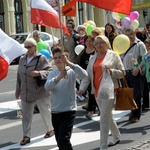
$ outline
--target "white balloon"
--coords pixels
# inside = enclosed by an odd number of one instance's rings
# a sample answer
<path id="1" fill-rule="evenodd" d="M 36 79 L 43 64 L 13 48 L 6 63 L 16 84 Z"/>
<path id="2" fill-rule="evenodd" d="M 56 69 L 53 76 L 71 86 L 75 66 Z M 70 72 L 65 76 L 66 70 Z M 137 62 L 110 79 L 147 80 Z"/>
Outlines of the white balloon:
<path id="1" fill-rule="evenodd" d="M 77 45 L 75 48 L 75 52 L 78 56 L 80 53 L 84 48 L 84 46 L 82 45 Z"/>

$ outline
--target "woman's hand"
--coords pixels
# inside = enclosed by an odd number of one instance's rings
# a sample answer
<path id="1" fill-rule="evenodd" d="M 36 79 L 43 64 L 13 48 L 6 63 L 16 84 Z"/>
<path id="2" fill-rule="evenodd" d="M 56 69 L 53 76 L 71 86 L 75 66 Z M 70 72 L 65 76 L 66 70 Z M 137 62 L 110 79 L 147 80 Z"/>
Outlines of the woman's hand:
<path id="1" fill-rule="evenodd" d="M 33 71 L 31 71 L 30 75 L 31 77 L 35 77 L 40 76 L 40 72 L 35 70 Z"/>
<path id="2" fill-rule="evenodd" d="M 105 66 L 104 67 L 104 68 L 106 71 L 110 73 L 110 75 L 112 75 L 112 71 L 109 67 Z"/>

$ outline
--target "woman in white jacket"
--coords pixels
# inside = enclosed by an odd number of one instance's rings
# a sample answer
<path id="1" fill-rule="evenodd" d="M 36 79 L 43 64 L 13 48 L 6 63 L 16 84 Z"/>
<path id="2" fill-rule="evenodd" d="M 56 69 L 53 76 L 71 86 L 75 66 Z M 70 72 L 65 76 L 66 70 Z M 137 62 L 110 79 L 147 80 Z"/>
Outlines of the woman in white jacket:
<path id="1" fill-rule="evenodd" d="M 98 90 L 101 85 L 101 81 L 103 76 L 103 72 L 107 70 L 109 72 L 110 72 L 111 77 L 114 84 L 114 93 L 115 91 L 115 90 L 118 86 L 117 79 L 123 78 L 122 77 L 122 71 L 124 71 L 124 68 L 121 60 L 119 56 L 112 51 L 111 48 L 108 38 L 102 35 L 98 35 L 95 39 L 94 43 L 97 53 L 90 58 L 89 63 L 87 67 L 88 77 L 82 80 L 80 87 L 79 93 L 82 94 L 86 89 L 91 82 L 92 89 L 91 92 L 95 95 L 96 99 L 96 101 L 101 112 L 100 123 L 100 150 L 106 150 L 108 145 L 107 144 L 107 143 L 109 131 L 110 128 L 113 138 L 113 142 L 109 143 L 109 146 L 113 146 L 119 143 L 120 141 L 120 135 L 121 135 L 119 131 L 115 121 L 113 117 L 112 111 L 115 103 L 115 99 L 106 100 L 98 99 Z"/>

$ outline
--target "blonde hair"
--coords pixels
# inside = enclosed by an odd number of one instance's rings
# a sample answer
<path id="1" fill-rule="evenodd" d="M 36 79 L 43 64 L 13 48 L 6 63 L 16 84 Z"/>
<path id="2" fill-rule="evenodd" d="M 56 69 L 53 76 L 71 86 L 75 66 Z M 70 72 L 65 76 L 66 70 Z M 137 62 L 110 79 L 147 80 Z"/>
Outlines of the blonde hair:
<path id="1" fill-rule="evenodd" d="M 80 28 L 85 31 L 86 31 L 86 27 L 83 25 L 79 25 L 77 28 L 77 32 L 79 28 Z"/>
<path id="2" fill-rule="evenodd" d="M 25 40 L 24 44 L 28 43 L 33 45 L 36 46 L 37 46 L 37 42 L 32 38 L 29 38 Z"/>
<path id="3" fill-rule="evenodd" d="M 98 37 L 98 35 L 102 35 L 102 32 L 100 28 L 98 27 L 97 27 L 91 31 L 93 32 L 91 33 L 95 33 Z"/>
<path id="4" fill-rule="evenodd" d="M 99 37 L 100 38 L 107 44 L 108 48 L 108 49 L 112 49 L 108 38 L 106 36 L 102 35 L 99 35 L 95 37 L 94 43 L 95 45 L 95 39 L 96 41 Z"/>

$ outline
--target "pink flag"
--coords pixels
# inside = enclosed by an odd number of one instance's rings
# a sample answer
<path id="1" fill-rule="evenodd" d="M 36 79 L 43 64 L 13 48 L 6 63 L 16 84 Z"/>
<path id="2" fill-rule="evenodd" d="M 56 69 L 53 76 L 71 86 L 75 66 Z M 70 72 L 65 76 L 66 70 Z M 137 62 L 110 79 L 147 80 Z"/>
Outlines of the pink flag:
<path id="1" fill-rule="evenodd" d="M 32 0 L 31 7 L 31 22 L 34 24 L 39 24 L 45 26 L 47 26 L 55 28 L 60 28 L 59 19 L 58 13 L 50 6 L 52 5 L 50 5 L 44 0 Z M 65 33 L 69 35 L 68 29 L 66 27 L 62 22 L 62 28 L 65 32 Z"/>
<path id="2" fill-rule="evenodd" d="M 23 46 L 13 39 L 6 34 L 0 29 L 0 44 L 1 42 L 0 47 L 0 81 L 6 77 L 7 76 L 9 64 L 16 58 L 22 55 L 23 53 L 24 55 L 27 51 Z"/>

